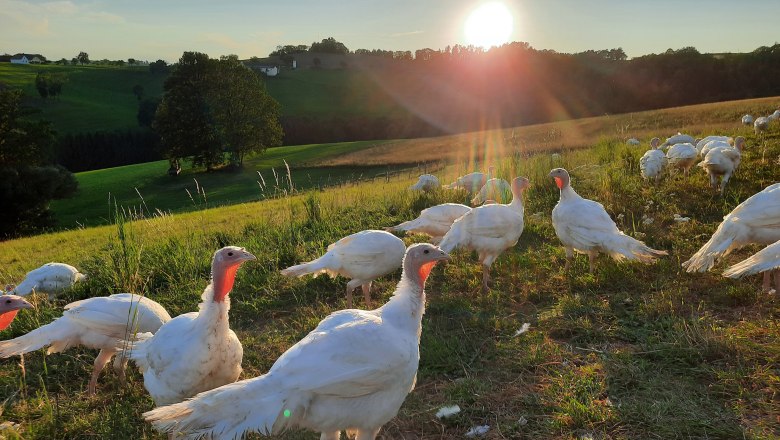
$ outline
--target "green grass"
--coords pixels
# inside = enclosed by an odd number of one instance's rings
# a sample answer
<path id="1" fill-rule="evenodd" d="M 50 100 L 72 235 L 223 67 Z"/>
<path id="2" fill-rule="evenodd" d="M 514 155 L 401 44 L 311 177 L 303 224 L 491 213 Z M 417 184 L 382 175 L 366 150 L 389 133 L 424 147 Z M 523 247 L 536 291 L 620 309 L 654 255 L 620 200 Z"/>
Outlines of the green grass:
<path id="1" fill-rule="evenodd" d="M 527 175 L 533 184 L 525 196 L 526 226 L 518 245 L 501 256 L 493 266 L 494 285 L 488 295 L 480 295 L 480 267 L 469 252 L 456 252 L 452 263 L 434 269 L 427 286 L 428 305 L 423 325 L 418 383 L 395 418 L 382 429 L 383 438 L 460 439 L 471 426 L 490 424 L 487 438 L 552 439 L 772 439 L 780 437 L 777 396 L 780 385 L 780 299 L 759 293 L 759 279 L 731 280 L 719 276 L 722 268 L 749 255 L 756 247 L 734 253 L 712 273 L 687 275 L 679 265 L 707 240 L 724 214 L 755 192 L 778 180 L 777 160 L 780 155 L 780 131 L 776 125 L 766 139 L 766 160 L 762 160 L 757 140 L 746 131 L 749 145 L 740 169 L 721 198 L 707 187 L 705 174 L 697 169 L 690 178 L 666 177 L 657 187 L 641 182 L 635 163 L 644 151 L 607 138 L 593 148 L 564 153 L 559 163 L 545 154 L 529 157 L 514 155 L 496 163 L 501 176 Z M 414 194 L 403 189 L 412 182 L 405 173 L 387 181 L 363 182 L 299 195 L 141 220 L 121 225 L 125 239 L 118 239 L 119 226 L 111 225 L 0 242 L 0 276 L 3 282 L 17 281 L 26 270 L 52 260 L 71 261 L 91 277 L 55 301 L 36 296 L 37 309 L 24 312 L 0 338 L 15 337 L 55 318 L 68 301 L 132 289 L 161 302 L 173 315 L 194 310 L 208 278 L 209 257 L 215 249 L 228 243 L 248 247 L 259 259 L 241 269 L 232 295 L 231 324 L 244 344 L 244 378 L 264 373 L 278 356 L 307 333 L 327 314 L 344 307 L 344 279 L 281 278 L 279 269 L 320 254 L 330 242 L 358 230 L 385 226 L 415 217 L 421 208 L 445 201 L 464 201 L 461 193 Z M 43 351 L 26 355 L 24 373 L 16 359 L 0 361 L 0 395 L 6 396 L 0 419 L 17 423 L 22 438 L 164 438 L 141 420 L 140 414 L 154 406 L 135 370 L 123 388 L 112 371 L 103 373 L 96 398 L 87 398 L 85 390 L 95 350 L 72 349 L 63 354 L 44 356 Z M 573 185 L 581 195 L 601 201 L 622 230 L 670 253 L 653 265 L 618 263 L 602 256 L 593 275 L 587 273 L 587 260 L 580 256 L 569 271 L 563 270 L 564 254 L 548 218 L 559 194 L 546 173 L 560 164 L 571 170 Z M 387 301 L 400 275 L 396 272 L 374 283 L 374 299 Z M 452 419 L 437 420 L 434 415 L 440 406 L 458 404 L 463 411 Z M 288 440 L 317 438 L 313 433 L 295 432 L 281 437 Z M 516 337 L 513 333 L 525 322 L 531 323 L 531 331 Z M 692 217 L 689 223 L 674 223 L 673 214 Z M 457 171 L 451 168 L 436 173 L 450 178 Z M 655 219 L 650 225 L 639 221 L 644 214 Z M 406 243 L 424 240 L 414 235 Z"/>
<path id="2" fill-rule="evenodd" d="M 109 130 L 137 128 L 138 101 L 132 90 L 134 85 L 139 84 L 143 87 L 145 97 L 161 96 L 165 75 L 152 75 L 146 67 L 123 67 L 36 65 L 15 65 L 8 63 L 0 63 L 0 82 L 15 88 L 22 88 L 28 98 L 28 104 L 40 110 L 39 118 L 52 121 L 58 133 L 63 134 Z M 55 99 L 42 99 L 33 85 L 38 72 L 59 72 L 67 75 L 67 82 L 63 87 L 63 93 Z"/>
<path id="3" fill-rule="evenodd" d="M 261 155 L 247 158 L 241 171 L 218 171 L 207 173 L 186 167 L 178 177 L 167 176 L 168 161 L 160 161 L 79 173 L 75 175 L 79 185 L 78 193 L 72 198 L 55 201 L 51 205 L 59 227 L 70 228 L 108 223 L 115 204 L 121 205 L 141 214 L 150 215 L 161 211 L 167 213 L 201 209 L 209 207 L 253 201 L 275 196 L 290 190 L 287 172 L 284 161 L 290 166 L 293 187 L 298 190 L 309 188 L 329 186 L 363 177 L 368 178 L 382 172 L 400 167 L 360 167 L 356 166 L 328 167 L 307 166 L 320 160 L 374 146 L 383 141 L 362 141 L 331 144 L 317 144 L 271 148 Z M 262 174 L 265 184 L 262 188 L 258 172 Z"/>

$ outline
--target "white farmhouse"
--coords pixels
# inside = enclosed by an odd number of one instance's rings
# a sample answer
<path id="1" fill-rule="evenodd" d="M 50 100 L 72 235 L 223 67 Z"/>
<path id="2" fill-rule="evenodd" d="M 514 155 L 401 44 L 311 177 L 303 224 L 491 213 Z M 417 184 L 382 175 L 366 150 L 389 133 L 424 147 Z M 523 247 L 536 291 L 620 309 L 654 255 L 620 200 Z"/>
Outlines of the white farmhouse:
<path id="1" fill-rule="evenodd" d="M 37 54 L 28 54 L 20 53 L 11 57 L 10 62 L 13 64 L 41 64 L 45 62 L 45 58 L 41 55 Z"/>

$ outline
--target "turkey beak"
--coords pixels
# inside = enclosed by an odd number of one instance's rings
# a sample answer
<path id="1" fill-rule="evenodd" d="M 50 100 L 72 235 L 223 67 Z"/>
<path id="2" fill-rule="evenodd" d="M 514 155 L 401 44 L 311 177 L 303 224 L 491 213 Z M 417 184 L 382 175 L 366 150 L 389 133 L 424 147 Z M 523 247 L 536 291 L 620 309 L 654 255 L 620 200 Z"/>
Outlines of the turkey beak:
<path id="1" fill-rule="evenodd" d="M 439 250 L 440 254 L 434 257 L 434 261 L 440 262 L 442 261 L 446 263 L 447 262 L 451 261 L 451 256 L 447 253 L 443 251 Z"/>
<path id="2" fill-rule="evenodd" d="M 251 253 L 247 251 L 242 249 L 242 253 L 241 260 L 243 262 L 253 260 L 257 260 L 257 258 Z"/>

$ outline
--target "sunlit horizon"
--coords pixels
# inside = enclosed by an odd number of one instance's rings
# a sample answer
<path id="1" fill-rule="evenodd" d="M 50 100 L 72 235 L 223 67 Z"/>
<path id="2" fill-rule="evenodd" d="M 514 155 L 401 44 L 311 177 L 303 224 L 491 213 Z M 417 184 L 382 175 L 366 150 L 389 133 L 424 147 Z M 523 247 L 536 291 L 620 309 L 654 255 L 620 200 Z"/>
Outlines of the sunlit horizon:
<path id="1" fill-rule="evenodd" d="M 490 2 L 481 5 L 471 12 L 464 25 L 464 32 L 466 40 L 468 44 L 487 49 L 494 46 L 499 46 L 509 42 L 513 31 L 513 16 L 504 3 L 498 2 Z"/>

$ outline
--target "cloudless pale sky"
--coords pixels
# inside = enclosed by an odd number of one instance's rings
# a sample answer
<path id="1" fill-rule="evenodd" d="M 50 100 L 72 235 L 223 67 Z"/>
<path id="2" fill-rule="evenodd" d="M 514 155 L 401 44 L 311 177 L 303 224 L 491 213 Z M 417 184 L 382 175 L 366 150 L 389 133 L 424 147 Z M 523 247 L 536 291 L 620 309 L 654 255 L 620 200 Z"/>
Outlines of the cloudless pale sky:
<path id="1" fill-rule="evenodd" d="M 0 0 L 0 53 L 39 53 L 50 59 L 72 58 L 84 50 L 94 59 L 128 59 L 176 61 L 185 50 L 205 52 L 213 57 L 234 53 L 242 58 L 267 56 L 278 44 L 308 44 L 332 36 L 352 50 L 360 48 L 393 50 L 440 49 L 452 44 L 467 44 L 462 27 L 470 12 L 487 0 L 334 0 L 329 2 L 312 0 L 66 0 L 62 1 L 20 0 Z M 746 52 L 780 41 L 780 0 L 505 0 L 504 4 L 513 12 L 514 26 L 510 41 L 526 41 L 536 48 L 568 52 L 622 47 L 630 57 L 693 45 L 702 52 Z"/>

